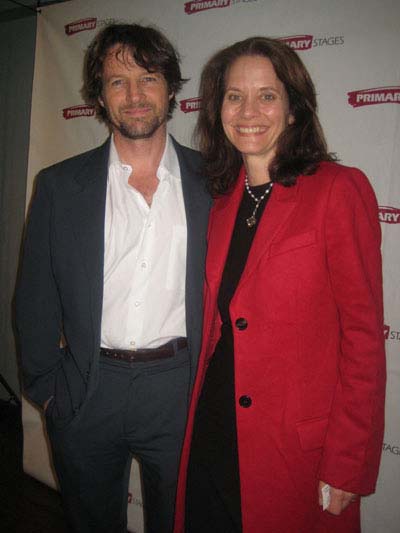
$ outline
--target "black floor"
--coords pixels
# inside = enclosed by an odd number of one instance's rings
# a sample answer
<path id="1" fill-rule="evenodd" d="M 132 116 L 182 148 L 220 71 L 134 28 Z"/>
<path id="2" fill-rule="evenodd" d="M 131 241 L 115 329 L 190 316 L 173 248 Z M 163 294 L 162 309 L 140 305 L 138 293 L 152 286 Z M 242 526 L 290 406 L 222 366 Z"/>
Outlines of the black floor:
<path id="1" fill-rule="evenodd" d="M 13 403 L 0 400 L 0 533 L 67 533 L 59 494 L 31 477 L 23 473 L 22 466 L 22 432 L 20 408 Z"/>

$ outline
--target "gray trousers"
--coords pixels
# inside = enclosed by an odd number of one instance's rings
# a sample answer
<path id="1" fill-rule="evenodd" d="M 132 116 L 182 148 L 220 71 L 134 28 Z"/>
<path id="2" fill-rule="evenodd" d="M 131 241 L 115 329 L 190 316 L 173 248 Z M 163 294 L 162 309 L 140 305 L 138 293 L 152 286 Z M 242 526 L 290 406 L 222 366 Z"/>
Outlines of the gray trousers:
<path id="1" fill-rule="evenodd" d="M 141 464 L 146 533 L 168 533 L 172 532 L 178 467 L 187 414 L 189 378 L 189 358 L 187 349 L 182 349 L 173 358 L 143 363 L 125 363 L 100 357 L 100 378 L 98 387 L 93 396 L 85 402 L 79 413 L 64 427 L 60 428 L 54 421 L 51 403 L 47 414 L 47 429 L 52 449 L 53 459 L 70 531 L 76 533 L 126 533 L 129 476 L 132 456 L 136 457 Z"/>

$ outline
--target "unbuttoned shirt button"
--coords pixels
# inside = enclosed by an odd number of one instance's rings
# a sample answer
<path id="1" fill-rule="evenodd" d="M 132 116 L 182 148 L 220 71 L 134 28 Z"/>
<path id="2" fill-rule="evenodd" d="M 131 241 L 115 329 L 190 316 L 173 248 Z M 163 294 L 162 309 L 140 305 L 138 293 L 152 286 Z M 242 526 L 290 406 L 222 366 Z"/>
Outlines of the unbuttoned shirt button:
<path id="1" fill-rule="evenodd" d="M 248 408 L 250 407 L 252 403 L 252 399 L 248 396 L 244 395 L 239 398 L 239 405 L 244 408 Z"/>
<path id="2" fill-rule="evenodd" d="M 246 319 L 242 317 L 240 317 L 235 321 L 235 325 L 237 329 L 241 330 L 245 330 L 247 328 L 248 324 L 248 323 Z"/>

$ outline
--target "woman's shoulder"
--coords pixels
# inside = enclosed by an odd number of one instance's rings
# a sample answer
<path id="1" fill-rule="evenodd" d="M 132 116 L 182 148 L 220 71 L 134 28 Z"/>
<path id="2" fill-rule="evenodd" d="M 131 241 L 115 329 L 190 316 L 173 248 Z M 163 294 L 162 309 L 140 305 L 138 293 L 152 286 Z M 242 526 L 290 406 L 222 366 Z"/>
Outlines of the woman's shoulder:
<path id="1" fill-rule="evenodd" d="M 346 166 L 335 162 L 321 162 L 318 167 L 315 173 L 309 176 L 301 176 L 299 180 L 299 185 L 303 192 L 303 197 L 311 197 L 316 201 L 321 200 L 326 202 L 330 205 L 338 203 L 346 203 L 348 206 L 358 204 L 368 204 L 376 208 L 377 204 L 376 196 L 373 188 L 368 178 L 363 171 L 355 167 Z"/>
<path id="2" fill-rule="evenodd" d="M 347 166 L 336 162 L 326 161 L 322 161 L 318 166 L 313 175 L 300 177 L 300 182 L 304 186 L 318 187 L 323 189 L 327 188 L 330 189 L 333 187 L 336 189 L 355 189 L 359 191 L 366 189 L 370 189 L 371 185 L 369 180 L 363 171 L 355 167 Z"/>

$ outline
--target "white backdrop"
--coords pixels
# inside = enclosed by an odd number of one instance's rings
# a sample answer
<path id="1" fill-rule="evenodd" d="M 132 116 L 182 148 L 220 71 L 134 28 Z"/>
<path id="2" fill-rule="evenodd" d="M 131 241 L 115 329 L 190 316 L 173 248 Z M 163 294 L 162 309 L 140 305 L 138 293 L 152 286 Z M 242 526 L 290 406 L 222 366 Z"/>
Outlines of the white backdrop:
<path id="1" fill-rule="evenodd" d="M 38 21 L 35 73 L 32 106 L 30 153 L 28 177 L 28 201 L 34 176 L 43 167 L 100 144 L 107 135 L 106 129 L 95 120 L 92 110 L 84 105 L 80 95 L 83 54 L 94 34 L 103 23 L 111 18 L 121 21 L 155 25 L 165 32 L 181 53 L 183 77 L 191 78 L 179 96 L 179 105 L 169 129 L 181 143 L 190 144 L 199 104 L 197 97 L 198 80 L 201 67 L 214 51 L 233 42 L 256 34 L 284 38 L 297 50 L 310 71 L 317 89 L 321 120 L 331 150 L 346 164 L 362 168 L 370 178 L 378 198 L 383 236 L 385 307 L 385 331 L 388 367 L 388 378 L 385 443 L 383 449 L 381 470 L 376 494 L 363 500 L 363 533 L 400 533 L 400 426 L 399 421 L 400 391 L 400 283 L 398 274 L 400 261 L 400 113 L 400 68 L 398 51 L 400 43 L 400 2 L 396 0 L 154 0 L 73 0 L 43 9 Z M 24 465 L 27 472 L 53 486 L 55 482 L 51 471 L 40 414 L 24 401 L 24 424 L 25 432 Z M 139 485 L 132 476 L 130 488 L 129 529 L 138 533 L 143 531 L 142 505 Z"/>

